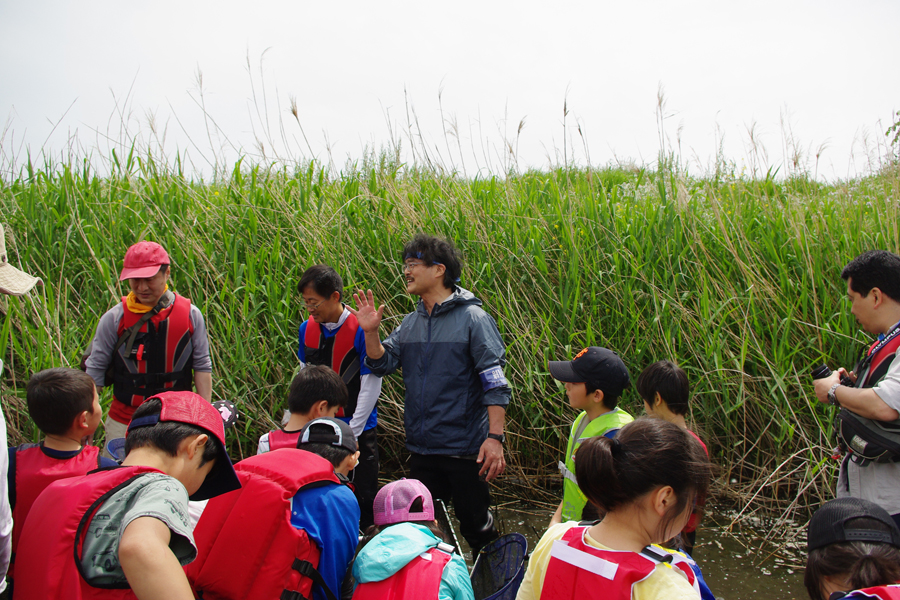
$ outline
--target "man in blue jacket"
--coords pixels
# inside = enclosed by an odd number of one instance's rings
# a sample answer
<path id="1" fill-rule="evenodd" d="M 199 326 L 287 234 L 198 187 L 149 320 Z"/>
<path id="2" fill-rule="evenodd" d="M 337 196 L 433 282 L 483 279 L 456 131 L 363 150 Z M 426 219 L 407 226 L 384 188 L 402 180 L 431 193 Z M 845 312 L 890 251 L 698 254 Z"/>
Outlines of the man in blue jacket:
<path id="1" fill-rule="evenodd" d="M 503 372 L 505 348 L 494 319 L 481 308 L 482 302 L 470 292 L 457 286 L 462 265 L 457 249 L 447 241 L 420 234 L 405 245 L 403 255 L 407 292 L 420 297 L 415 311 L 405 316 L 400 325 L 382 342 L 379 331 L 384 305 L 376 307 L 371 289 L 354 295 L 358 310 L 353 311 L 365 335 L 367 364 L 374 375 L 384 376 L 401 368 L 405 386 L 405 416 L 406 446 L 411 451 L 410 476 L 423 482 L 435 498 L 452 500 L 462 534 L 475 552 L 498 536 L 489 512 L 490 498 L 488 482 L 502 474 L 506 466 L 503 453 L 505 408 L 510 402 L 511 391 Z"/>

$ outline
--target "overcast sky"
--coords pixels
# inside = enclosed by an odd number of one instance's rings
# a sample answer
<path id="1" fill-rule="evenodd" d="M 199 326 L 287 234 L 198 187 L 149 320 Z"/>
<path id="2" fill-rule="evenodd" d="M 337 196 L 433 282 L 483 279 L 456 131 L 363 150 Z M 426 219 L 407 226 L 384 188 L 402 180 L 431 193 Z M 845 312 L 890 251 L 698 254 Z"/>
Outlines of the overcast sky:
<path id="1" fill-rule="evenodd" d="M 557 165 L 565 158 L 581 164 L 635 163 L 653 165 L 660 147 L 656 93 L 663 87 L 667 104 L 663 124 L 668 143 L 698 174 L 710 167 L 721 142 L 725 157 L 749 171 L 756 162 L 790 171 L 784 159 L 799 149 L 802 163 L 829 180 L 864 172 L 877 156 L 893 112 L 900 108 L 898 0 L 810 1 L 644 0 L 616 2 L 400 1 L 114 1 L 0 0 L 0 163 L 7 172 L 12 159 L 20 165 L 25 151 L 63 156 L 73 144 L 101 162 L 117 144 L 134 138 L 171 156 L 185 150 L 196 169 L 208 176 L 218 157 L 228 162 L 243 152 L 256 161 L 271 159 L 332 161 L 337 169 L 369 150 L 401 144 L 404 160 L 411 160 L 411 140 L 434 160 L 472 176 Z M 750 127 L 764 152 L 752 156 Z M 288 110 L 295 97 L 299 123 Z"/>

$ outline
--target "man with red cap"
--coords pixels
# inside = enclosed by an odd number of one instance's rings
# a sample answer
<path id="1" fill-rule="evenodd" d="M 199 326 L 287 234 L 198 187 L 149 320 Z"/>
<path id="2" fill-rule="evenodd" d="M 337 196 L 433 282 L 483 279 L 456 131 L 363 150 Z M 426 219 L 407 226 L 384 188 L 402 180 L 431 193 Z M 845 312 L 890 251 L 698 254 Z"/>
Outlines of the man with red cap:
<path id="1" fill-rule="evenodd" d="M 128 280 L 132 292 L 101 317 L 84 367 L 99 388 L 113 385 L 113 399 L 105 425 L 106 440 L 124 437 L 126 428 L 135 410 L 146 398 L 167 390 L 190 391 L 194 385 L 198 394 L 209 401 L 212 394 L 211 362 L 206 327 L 201 311 L 187 299 L 169 290 L 170 260 L 164 248 L 155 242 L 143 241 L 130 247 L 126 253 L 119 281 Z"/>

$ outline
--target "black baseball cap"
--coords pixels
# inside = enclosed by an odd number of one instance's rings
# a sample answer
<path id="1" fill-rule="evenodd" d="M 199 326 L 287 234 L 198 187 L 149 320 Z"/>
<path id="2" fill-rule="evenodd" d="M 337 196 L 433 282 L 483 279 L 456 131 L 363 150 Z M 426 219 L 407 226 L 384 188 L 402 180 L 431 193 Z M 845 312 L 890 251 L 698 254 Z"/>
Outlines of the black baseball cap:
<path id="1" fill-rule="evenodd" d="M 302 428 L 297 447 L 302 449 L 302 443 L 321 443 L 345 448 L 352 453 L 358 450 L 357 442 L 352 430 L 348 424 L 338 419 L 330 417 L 320 417 L 309 422 Z"/>
<path id="2" fill-rule="evenodd" d="M 570 361 L 549 361 L 549 369 L 551 376 L 560 381 L 574 383 L 586 383 L 609 394 L 617 396 L 630 385 L 630 377 L 628 369 L 616 352 L 602 347 L 589 347 L 582 350 Z"/>
<path id="3" fill-rule="evenodd" d="M 884 543 L 900 548 L 900 531 L 887 511 L 883 508 L 868 500 L 850 497 L 843 497 L 828 502 L 816 511 L 809 523 L 808 530 L 808 552 L 838 542 L 860 541 L 872 543 Z M 863 522 L 859 528 L 851 522 L 856 519 L 868 519 L 880 522 L 885 527 L 876 529 L 866 528 Z"/>

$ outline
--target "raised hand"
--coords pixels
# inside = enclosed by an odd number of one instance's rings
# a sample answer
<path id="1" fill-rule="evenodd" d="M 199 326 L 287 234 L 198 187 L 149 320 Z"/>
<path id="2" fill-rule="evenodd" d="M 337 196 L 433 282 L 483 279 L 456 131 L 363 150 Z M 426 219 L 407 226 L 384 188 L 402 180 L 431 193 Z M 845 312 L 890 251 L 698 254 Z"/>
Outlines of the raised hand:
<path id="1" fill-rule="evenodd" d="M 384 305 L 379 306 L 376 310 L 373 293 L 370 288 L 365 294 L 361 289 L 352 295 L 358 309 L 348 307 L 352 314 L 356 317 L 360 327 L 367 333 L 377 333 L 381 323 L 384 310 Z"/>

